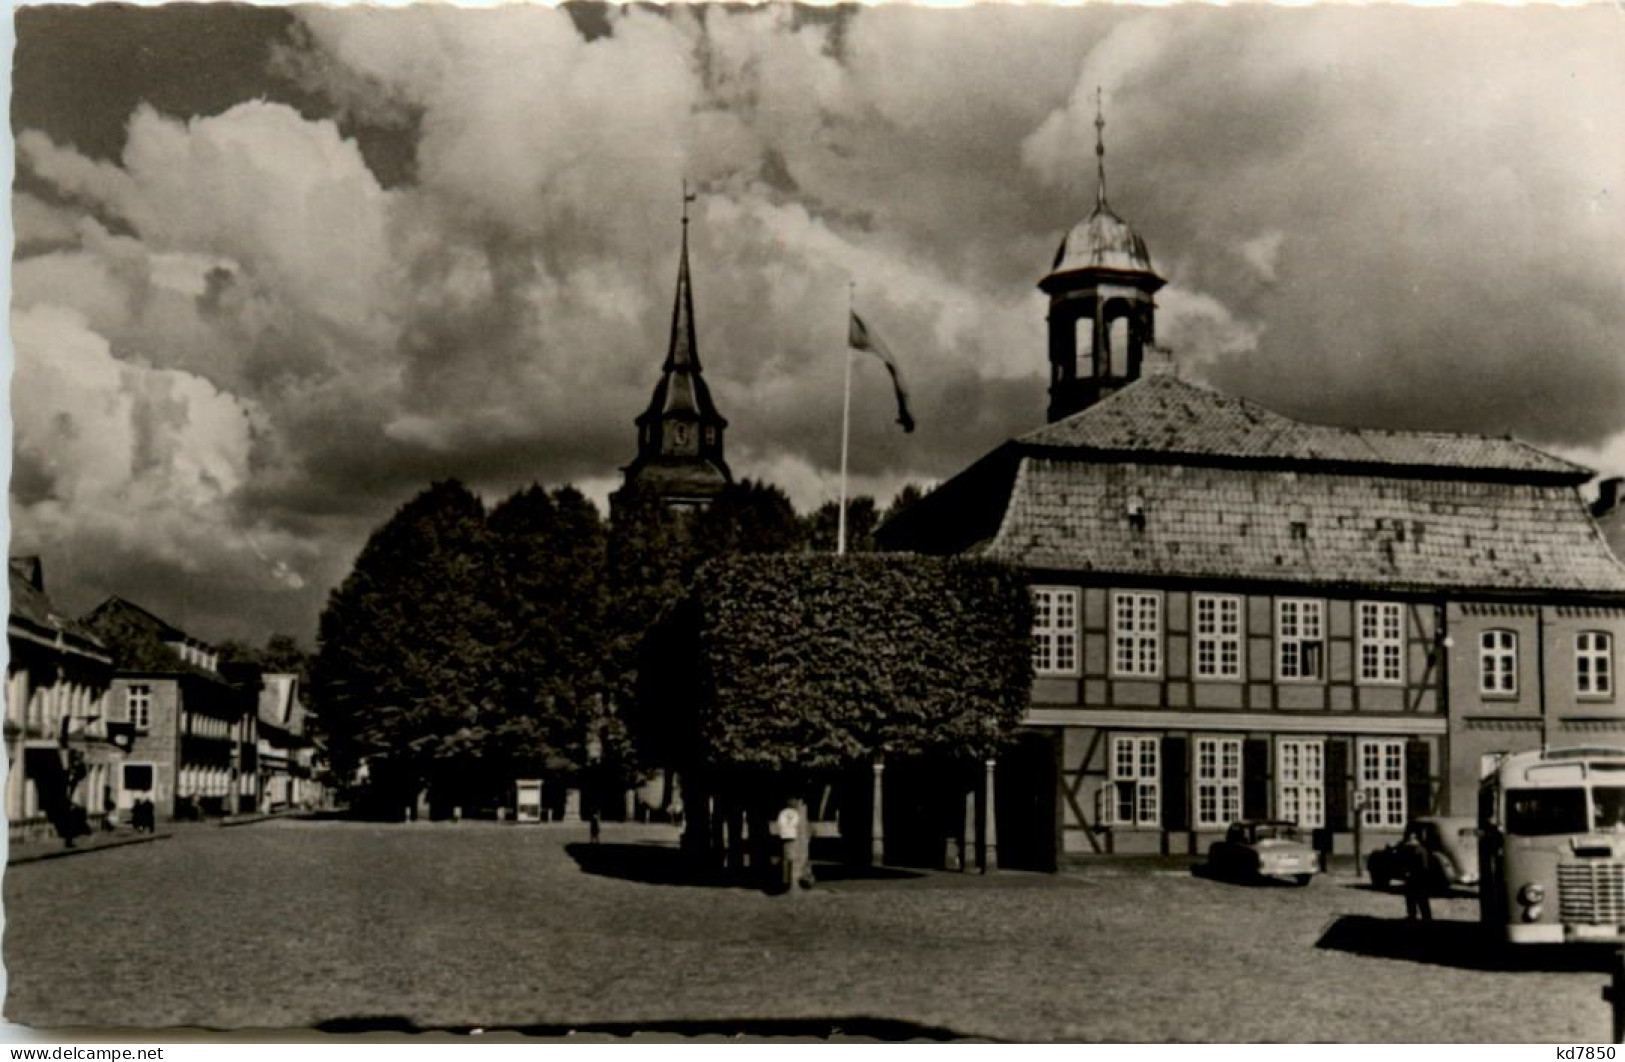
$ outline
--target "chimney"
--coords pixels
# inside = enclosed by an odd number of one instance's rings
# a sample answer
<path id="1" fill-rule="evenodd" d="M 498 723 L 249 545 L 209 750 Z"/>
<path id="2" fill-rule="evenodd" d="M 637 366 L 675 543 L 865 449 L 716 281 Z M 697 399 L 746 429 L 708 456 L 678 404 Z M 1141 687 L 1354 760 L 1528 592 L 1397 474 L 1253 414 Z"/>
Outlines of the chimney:
<path id="1" fill-rule="evenodd" d="M 42 558 L 36 554 L 10 558 L 10 566 L 12 571 L 23 578 L 30 586 L 39 591 L 44 592 Z"/>
<path id="2" fill-rule="evenodd" d="M 1142 377 L 1161 376 L 1178 376 L 1178 368 L 1175 362 L 1173 352 L 1170 348 L 1159 346 L 1151 346 L 1144 353 L 1141 366 Z"/>
<path id="3" fill-rule="evenodd" d="M 1625 477 L 1611 477 L 1599 483 L 1599 496 L 1590 509 L 1594 517 L 1601 517 L 1610 513 L 1619 506 L 1622 485 L 1625 485 Z"/>

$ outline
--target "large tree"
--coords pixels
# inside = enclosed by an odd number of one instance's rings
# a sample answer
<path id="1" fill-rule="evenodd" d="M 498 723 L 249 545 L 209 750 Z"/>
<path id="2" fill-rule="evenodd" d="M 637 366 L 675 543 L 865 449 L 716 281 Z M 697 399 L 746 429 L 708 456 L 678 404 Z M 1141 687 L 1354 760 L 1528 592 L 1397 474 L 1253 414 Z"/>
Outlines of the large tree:
<path id="1" fill-rule="evenodd" d="M 369 538 L 346 581 L 333 591 L 320 621 L 319 646 L 313 676 L 333 763 L 341 779 L 365 764 L 372 794 L 394 805 L 414 800 L 425 787 L 442 802 L 477 798 L 491 775 L 481 769 L 487 735 L 502 721 L 497 656 L 504 627 L 490 587 L 491 551 L 483 504 L 459 482 L 435 483 L 405 505 Z"/>
<path id="2" fill-rule="evenodd" d="M 505 761 L 507 776 L 555 776 L 576 771 L 586 763 L 589 738 L 601 724 L 609 678 L 605 671 L 608 642 L 605 578 L 607 535 L 596 508 L 578 491 L 568 486 L 551 493 L 534 484 L 498 504 L 489 517 L 494 572 L 493 585 L 505 632 L 499 658 L 502 717 L 492 753 Z"/>

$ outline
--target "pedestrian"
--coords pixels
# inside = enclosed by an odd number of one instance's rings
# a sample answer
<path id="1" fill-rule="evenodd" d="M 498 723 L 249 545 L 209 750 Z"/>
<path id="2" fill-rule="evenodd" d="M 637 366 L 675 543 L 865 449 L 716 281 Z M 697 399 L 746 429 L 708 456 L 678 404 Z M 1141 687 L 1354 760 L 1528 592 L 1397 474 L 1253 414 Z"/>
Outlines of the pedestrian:
<path id="1" fill-rule="evenodd" d="M 795 805 L 796 801 L 790 801 L 778 814 L 775 821 L 775 828 L 781 844 L 781 886 L 785 892 L 794 892 L 797 870 L 796 864 L 797 842 L 803 818 Z"/>
<path id="2" fill-rule="evenodd" d="M 590 843 L 596 845 L 600 843 L 602 825 L 600 812 L 595 808 L 592 812 L 589 819 L 589 829 Z"/>
<path id="3" fill-rule="evenodd" d="M 1430 893 L 1434 881 L 1435 858 L 1415 831 L 1408 831 L 1401 845 L 1400 851 L 1407 920 L 1432 921 Z"/>

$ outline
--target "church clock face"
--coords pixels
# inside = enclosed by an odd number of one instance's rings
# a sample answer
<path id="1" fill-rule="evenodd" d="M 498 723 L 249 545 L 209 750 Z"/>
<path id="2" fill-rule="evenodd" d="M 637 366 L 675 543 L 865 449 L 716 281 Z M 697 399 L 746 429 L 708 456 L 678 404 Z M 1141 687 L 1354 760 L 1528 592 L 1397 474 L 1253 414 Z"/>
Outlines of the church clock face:
<path id="1" fill-rule="evenodd" d="M 673 440 L 675 447 L 681 450 L 685 449 L 689 446 L 690 438 L 690 427 L 686 424 L 682 423 L 678 423 L 673 426 Z"/>

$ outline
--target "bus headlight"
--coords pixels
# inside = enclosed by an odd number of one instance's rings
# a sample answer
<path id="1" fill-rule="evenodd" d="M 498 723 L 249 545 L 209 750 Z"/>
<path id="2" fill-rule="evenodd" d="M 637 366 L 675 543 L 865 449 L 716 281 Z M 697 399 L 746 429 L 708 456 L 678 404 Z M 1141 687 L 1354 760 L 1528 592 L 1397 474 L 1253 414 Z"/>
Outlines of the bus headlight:
<path id="1" fill-rule="evenodd" d="M 1528 883 L 1523 886 L 1518 895 L 1519 902 L 1527 906 L 1539 905 L 1545 898 L 1545 889 L 1540 883 Z"/>
<path id="2" fill-rule="evenodd" d="M 1543 907 L 1539 904 L 1534 904 L 1525 909 L 1522 916 L 1524 921 L 1532 923 L 1539 920 L 1543 912 Z"/>

